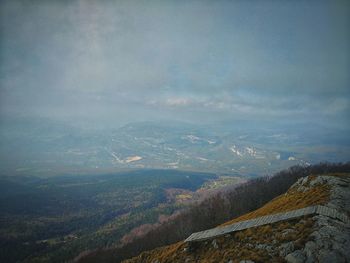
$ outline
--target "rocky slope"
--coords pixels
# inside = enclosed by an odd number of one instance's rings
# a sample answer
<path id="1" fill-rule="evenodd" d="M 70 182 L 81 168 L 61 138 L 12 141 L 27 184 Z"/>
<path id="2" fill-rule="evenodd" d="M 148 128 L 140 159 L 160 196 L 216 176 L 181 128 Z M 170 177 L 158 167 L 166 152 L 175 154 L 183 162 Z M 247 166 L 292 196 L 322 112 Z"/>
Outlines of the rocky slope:
<path id="1" fill-rule="evenodd" d="M 182 242 L 143 253 L 136 257 L 123 262 L 129 263 L 140 262 L 160 263 L 167 262 L 223 262 L 227 263 L 244 262 L 289 262 L 293 263 L 304 262 L 350 262 L 350 253 L 348 249 L 350 245 L 350 226 L 348 222 L 344 222 L 320 215 L 307 216 L 289 221 L 284 221 L 273 224 L 248 229 L 190 245 Z M 225 225 L 270 214 L 293 210 L 313 205 L 323 205 L 337 210 L 350 216 L 350 174 L 331 174 L 319 176 L 312 175 L 298 180 L 285 194 L 278 197 L 259 209 L 228 222 Z"/>
<path id="2" fill-rule="evenodd" d="M 293 252 L 289 254 L 285 258 L 287 262 L 350 262 L 350 254 L 349 250 L 350 246 L 350 228 L 349 223 L 345 223 L 319 214 L 312 219 L 315 220 L 314 230 L 310 235 L 309 240 L 302 249 Z M 350 214 L 350 177 L 348 176 L 339 177 L 331 176 L 320 176 L 308 183 L 306 179 L 298 181 L 296 186 L 299 191 L 305 191 L 306 187 L 311 187 L 316 184 L 326 184 L 331 186 L 330 191 L 330 196 L 329 200 L 325 205 L 331 208 L 334 208 L 345 213 L 349 216 Z"/>

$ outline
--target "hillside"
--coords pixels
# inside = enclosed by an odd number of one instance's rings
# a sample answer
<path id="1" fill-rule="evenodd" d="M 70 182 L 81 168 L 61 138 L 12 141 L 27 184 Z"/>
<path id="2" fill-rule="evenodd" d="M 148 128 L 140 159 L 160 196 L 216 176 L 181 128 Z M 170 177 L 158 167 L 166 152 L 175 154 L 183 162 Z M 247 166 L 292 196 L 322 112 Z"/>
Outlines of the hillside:
<path id="1" fill-rule="evenodd" d="M 64 262 L 75 256 L 84 250 L 107 246 L 113 244 L 120 244 L 120 239 L 132 229 L 141 225 L 157 222 L 160 215 L 164 217 L 188 205 L 177 201 L 176 192 L 171 200 L 167 193 L 174 189 L 181 193 L 186 191 L 194 195 L 205 185 L 216 182 L 215 175 L 207 173 L 200 173 L 171 170 L 134 170 L 136 171 L 81 176 L 75 175 L 45 178 L 41 178 L 33 176 L 0 176 L 0 262 Z"/>
<path id="2" fill-rule="evenodd" d="M 148 262 L 156 263 L 171 262 L 289 262 L 346 262 L 350 260 L 350 255 L 347 250 L 350 245 L 350 231 L 349 220 L 347 223 L 322 215 L 310 215 L 286 221 L 277 222 L 273 224 L 256 227 L 193 243 L 181 242 L 142 253 L 138 256 L 124 261 L 125 263 Z M 335 173 L 324 175 L 312 175 L 300 179 L 284 194 L 277 197 L 257 210 L 234 219 L 221 226 L 225 226 L 242 221 L 268 215 L 284 212 L 315 205 L 322 205 L 336 210 L 349 216 L 350 208 L 350 173 Z"/>

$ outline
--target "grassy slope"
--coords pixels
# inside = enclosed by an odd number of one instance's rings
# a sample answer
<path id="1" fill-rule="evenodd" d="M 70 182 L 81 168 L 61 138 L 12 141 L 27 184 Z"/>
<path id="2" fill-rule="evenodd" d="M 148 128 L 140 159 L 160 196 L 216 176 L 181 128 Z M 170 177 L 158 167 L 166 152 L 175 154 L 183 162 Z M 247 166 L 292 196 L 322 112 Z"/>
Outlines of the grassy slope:
<path id="1" fill-rule="evenodd" d="M 258 262 L 270 261 L 272 260 L 276 262 L 283 261 L 277 254 L 273 259 L 266 251 L 248 247 L 248 242 L 262 243 L 277 242 L 277 244 L 293 241 L 295 246 L 303 246 L 312 230 L 313 221 L 309 216 L 304 219 L 277 223 L 273 225 L 263 226 L 234 233 L 234 234 L 216 239 L 220 249 L 214 249 L 210 242 L 203 242 L 199 243 L 198 248 L 193 252 L 185 252 L 186 244 L 181 242 L 142 253 L 137 257 L 124 261 L 125 263 L 148 262 L 178 262 L 215 262 L 226 262 L 231 259 L 235 259 L 233 262 L 249 258 Z M 227 225 L 241 221 L 255 218 L 266 215 L 293 210 L 313 205 L 325 204 L 329 200 L 330 188 L 328 185 L 318 185 L 305 192 L 299 192 L 292 188 L 284 194 L 277 197 L 262 207 L 252 212 L 232 220 L 222 225 Z M 292 229 L 293 233 L 289 235 L 281 235 L 284 229 Z M 330 174 L 336 176 L 349 176 L 349 174 Z M 316 176 L 310 176 L 308 180 L 313 180 Z"/>

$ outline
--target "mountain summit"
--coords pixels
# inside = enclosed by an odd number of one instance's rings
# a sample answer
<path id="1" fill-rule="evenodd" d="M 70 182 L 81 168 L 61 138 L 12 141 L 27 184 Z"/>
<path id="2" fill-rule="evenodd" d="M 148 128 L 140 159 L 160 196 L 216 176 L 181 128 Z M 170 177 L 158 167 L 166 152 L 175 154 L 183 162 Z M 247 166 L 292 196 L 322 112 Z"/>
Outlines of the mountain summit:
<path id="1" fill-rule="evenodd" d="M 197 237 L 207 234 L 204 238 L 190 238 L 186 241 L 144 252 L 134 258 L 124 261 L 126 263 L 145 262 L 143 263 L 188 262 L 223 262 L 227 263 L 280 262 L 300 263 L 305 262 L 350 262 L 350 255 L 347 249 L 350 245 L 350 226 L 349 222 L 350 206 L 350 174 L 328 174 L 326 175 L 311 175 L 300 179 L 284 194 L 279 196 L 257 210 L 234 219 L 214 229 L 197 233 Z M 233 230 L 237 225 L 241 225 L 241 230 L 219 234 L 221 229 L 228 229 L 231 225 Z M 292 211 L 308 211 L 307 207 L 315 208 L 314 212 L 299 214 Z M 249 222 L 258 223 L 255 227 L 249 227 Z M 263 223 L 264 218 L 272 221 Z M 280 218 L 274 222 L 272 218 Z M 294 217 L 287 217 L 294 214 Z"/>

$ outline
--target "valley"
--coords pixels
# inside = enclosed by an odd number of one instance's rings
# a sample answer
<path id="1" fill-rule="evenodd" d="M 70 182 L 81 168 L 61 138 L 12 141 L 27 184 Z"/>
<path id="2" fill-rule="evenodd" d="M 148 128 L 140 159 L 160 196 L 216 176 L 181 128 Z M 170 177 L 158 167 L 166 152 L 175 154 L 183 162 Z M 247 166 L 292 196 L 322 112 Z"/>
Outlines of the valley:
<path id="1" fill-rule="evenodd" d="M 128 124 L 117 129 L 103 130 L 86 130 L 65 124 L 51 123 L 44 119 L 42 122 L 34 121 L 24 130 L 15 122 L 10 123 L 1 130 L 2 142 L 0 149 L 0 174 L 49 176 L 67 174 L 89 174 L 112 173 L 116 171 L 126 171 L 132 169 L 167 169 L 217 173 L 238 176 L 259 176 L 263 174 L 270 174 L 293 165 L 307 165 L 324 161 L 347 161 L 350 155 L 350 145 L 345 131 L 336 135 L 327 131 L 315 128 L 310 131 L 293 129 L 278 130 L 250 127 L 240 124 L 236 127 L 224 126 L 207 126 L 182 123 L 152 122 L 140 122 Z M 15 154 L 12 149 L 17 149 Z"/>
<path id="2" fill-rule="evenodd" d="M 321 130 L 319 133 L 305 130 L 301 133 L 297 130 L 255 129 L 242 125 L 235 127 L 228 125 L 207 126 L 181 123 L 157 122 L 143 122 L 131 123 L 115 129 L 99 130 L 78 128 L 67 124 L 34 119 L 26 121 L 24 130 L 22 121 L 14 121 L 6 123 L 1 130 L 0 161 L 0 233 L 1 255 L 6 262 L 61 262 L 75 257 L 83 251 L 87 252 L 102 248 L 114 248 L 132 243 L 134 239 L 147 234 L 167 222 L 171 222 L 182 211 L 249 180 L 271 174 L 294 165 L 306 168 L 325 160 L 347 161 L 350 155 L 350 147 L 345 133 L 332 134 Z"/>
<path id="3" fill-rule="evenodd" d="M 104 247 L 117 246 L 121 244 L 123 236 L 139 226 L 153 224 L 163 221 L 171 215 L 209 194 L 215 185 L 226 186 L 239 183 L 242 179 L 235 177 L 221 177 L 214 174 L 206 173 L 187 172 L 174 170 L 136 170 L 111 174 L 78 176 L 78 175 L 43 178 L 31 176 L 16 176 L 0 177 L 0 242 L 1 246 L 0 261 L 5 262 L 61 262 L 76 256 L 82 251 Z"/>

